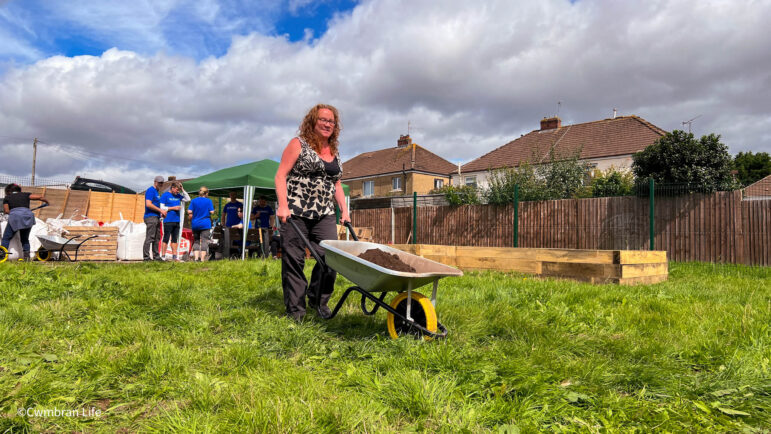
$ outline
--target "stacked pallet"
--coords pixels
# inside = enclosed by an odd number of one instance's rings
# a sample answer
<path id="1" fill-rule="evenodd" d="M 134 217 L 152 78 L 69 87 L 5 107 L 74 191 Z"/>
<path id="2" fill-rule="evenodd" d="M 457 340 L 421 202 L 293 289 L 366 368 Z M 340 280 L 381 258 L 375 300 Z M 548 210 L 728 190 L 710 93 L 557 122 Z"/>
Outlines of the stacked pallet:
<path id="1" fill-rule="evenodd" d="M 80 247 L 77 257 L 77 261 L 114 261 L 117 259 L 118 227 L 80 226 L 64 226 L 65 233 L 68 238 L 80 236 L 80 240 L 96 235 L 96 237 L 87 241 Z M 74 252 L 69 252 L 70 257 L 75 261 L 75 256 Z"/>
<path id="2" fill-rule="evenodd" d="M 481 270 L 514 271 L 548 277 L 564 278 L 593 283 L 611 283 L 628 285 L 637 284 L 649 284 L 668 280 L 668 267 L 666 251 L 593 250 L 532 248 L 509 248 L 421 245 L 395 245 L 394 247 L 444 264 L 454 266 L 464 270 Z"/>
<path id="3" fill-rule="evenodd" d="M 355 233 L 359 240 L 362 241 L 373 242 L 373 237 L 374 227 L 355 227 Z M 339 240 L 347 240 L 348 232 L 347 228 L 342 225 L 337 225 L 338 237 Z M 353 240 L 352 236 L 350 239 Z"/>

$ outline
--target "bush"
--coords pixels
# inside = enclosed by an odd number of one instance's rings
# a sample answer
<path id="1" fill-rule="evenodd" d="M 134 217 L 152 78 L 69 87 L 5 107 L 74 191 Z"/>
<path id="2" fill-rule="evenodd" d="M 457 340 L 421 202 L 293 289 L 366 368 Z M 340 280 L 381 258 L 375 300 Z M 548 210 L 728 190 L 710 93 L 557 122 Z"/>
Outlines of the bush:
<path id="1" fill-rule="evenodd" d="M 451 206 L 455 206 L 475 204 L 479 204 L 480 202 L 478 192 L 476 188 L 472 186 L 459 186 L 447 185 L 440 189 L 432 190 L 432 193 L 444 194 L 446 199 Z"/>
<path id="2" fill-rule="evenodd" d="M 625 171 L 619 171 L 614 168 L 610 168 L 604 171 L 596 170 L 592 173 L 589 188 L 592 197 L 606 197 L 631 195 L 634 187 L 634 176 L 631 172 Z"/>
<path id="3" fill-rule="evenodd" d="M 488 175 L 489 188 L 484 191 L 484 196 L 487 203 L 498 205 L 504 205 L 513 203 L 515 186 L 519 184 L 519 200 L 528 201 L 539 200 L 545 197 L 546 186 L 544 180 L 539 178 L 536 174 L 535 169 L 528 163 L 524 162 L 520 166 L 491 170 Z"/>
<path id="4" fill-rule="evenodd" d="M 581 150 L 568 157 L 560 157 L 553 150 L 549 155 L 549 162 L 533 167 L 529 162 L 522 162 L 520 166 L 501 169 L 491 170 L 488 175 L 489 188 L 484 192 L 485 198 L 489 204 L 502 205 L 512 203 L 514 199 L 514 187 L 519 184 L 519 200 L 526 201 L 561 199 L 574 197 L 580 192 L 586 172 L 586 165 L 577 159 Z"/>

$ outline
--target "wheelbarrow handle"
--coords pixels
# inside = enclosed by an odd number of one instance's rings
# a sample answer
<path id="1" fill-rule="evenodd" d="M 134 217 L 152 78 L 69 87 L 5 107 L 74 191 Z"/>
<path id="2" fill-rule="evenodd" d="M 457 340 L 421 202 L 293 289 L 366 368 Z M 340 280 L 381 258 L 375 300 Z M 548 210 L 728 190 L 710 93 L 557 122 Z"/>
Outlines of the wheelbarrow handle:
<path id="1" fill-rule="evenodd" d="M 327 267 L 325 261 L 321 257 L 319 253 L 315 250 L 307 238 L 300 230 L 293 218 L 289 217 L 286 221 L 290 223 L 294 230 L 301 239 L 305 245 L 309 250 L 319 264 L 321 264 L 326 271 Z"/>
<path id="2" fill-rule="evenodd" d="M 350 221 L 345 221 L 344 223 L 345 227 L 346 227 L 349 229 L 351 237 L 355 240 L 353 241 L 359 241 L 359 239 L 355 232 L 355 231 Z"/>

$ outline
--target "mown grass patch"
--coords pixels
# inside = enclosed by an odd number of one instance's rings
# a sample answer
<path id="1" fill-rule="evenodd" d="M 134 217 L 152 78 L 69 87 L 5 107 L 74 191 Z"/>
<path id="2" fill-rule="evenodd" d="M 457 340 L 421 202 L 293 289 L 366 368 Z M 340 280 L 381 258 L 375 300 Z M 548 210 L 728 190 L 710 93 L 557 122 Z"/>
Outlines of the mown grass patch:
<path id="1" fill-rule="evenodd" d="M 391 340 L 385 330 L 385 313 L 369 317 L 360 313 L 358 299 L 348 301 L 338 317 L 325 322 L 312 315 L 300 325 L 284 317 L 279 263 L 256 260 L 174 264 L 0 264 L 0 431 L 146 431 L 372 432 L 633 431 L 764 431 L 771 427 L 771 281 L 768 268 L 690 263 L 670 263 L 670 280 L 661 284 L 627 287 L 535 279 L 523 274 L 476 272 L 440 281 L 437 312 L 450 331 L 447 339 L 429 342 L 406 338 Z M 78 410 L 86 417 L 34 416 L 34 410 Z M 336 292 L 338 297 L 350 283 L 339 277 Z"/>

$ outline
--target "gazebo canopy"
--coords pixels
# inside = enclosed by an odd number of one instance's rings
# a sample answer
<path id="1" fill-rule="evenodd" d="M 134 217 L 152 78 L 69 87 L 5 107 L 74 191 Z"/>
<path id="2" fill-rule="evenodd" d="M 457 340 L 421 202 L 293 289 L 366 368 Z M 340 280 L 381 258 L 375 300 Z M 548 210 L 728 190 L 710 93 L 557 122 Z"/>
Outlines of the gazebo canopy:
<path id="1" fill-rule="evenodd" d="M 275 201 L 275 187 L 274 178 L 279 165 L 276 161 L 266 159 L 254 162 L 222 169 L 182 183 L 185 190 L 193 192 L 198 190 L 202 186 L 206 186 L 210 191 L 210 196 L 227 196 L 230 191 L 240 192 L 246 187 L 255 187 L 255 196 L 263 195 Z M 349 187 L 343 183 L 344 195 L 349 196 Z"/>
<path id="2" fill-rule="evenodd" d="M 251 216 L 252 202 L 255 197 L 264 196 L 270 200 L 276 200 L 274 179 L 280 163 L 266 159 L 223 169 L 183 182 L 183 188 L 187 191 L 195 192 L 202 186 L 206 186 L 210 191 L 209 195 L 216 197 L 228 196 L 230 192 L 237 192 L 243 200 L 243 215 Z M 248 222 L 247 216 L 243 230 L 242 245 L 242 260 L 245 256 Z M 349 187 L 343 183 L 344 196 L 349 196 Z"/>

